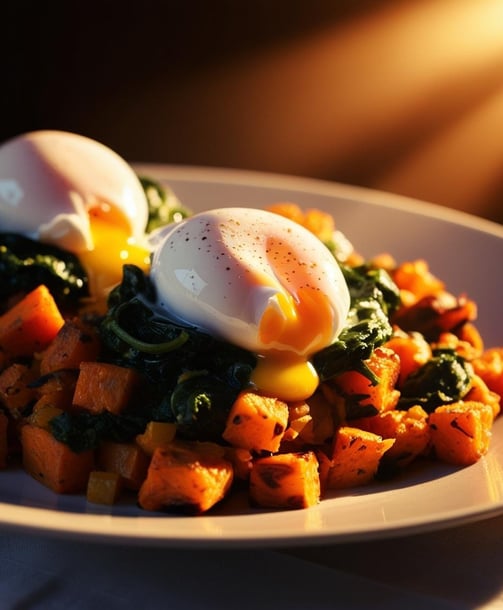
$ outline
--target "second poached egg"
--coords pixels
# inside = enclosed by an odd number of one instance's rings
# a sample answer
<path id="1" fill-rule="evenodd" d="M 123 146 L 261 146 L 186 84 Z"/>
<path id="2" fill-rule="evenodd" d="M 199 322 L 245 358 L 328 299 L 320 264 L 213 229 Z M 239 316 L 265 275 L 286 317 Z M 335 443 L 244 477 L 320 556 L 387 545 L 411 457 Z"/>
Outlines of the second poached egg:
<path id="1" fill-rule="evenodd" d="M 123 263 L 130 262 L 147 269 L 149 264 L 149 253 L 143 244 L 148 215 L 148 203 L 140 181 L 128 163 L 111 149 L 96 141 L 81 135 L 57 130 L 41 130 L 23 134 L 0 145 L 0 226 L 2 231 L 21 234 L 44 243 L 52 244 L 78 255 L 89 275 L 91 294 L 99 299 L 104 297 L 112 286 L 121 281 Z"/>

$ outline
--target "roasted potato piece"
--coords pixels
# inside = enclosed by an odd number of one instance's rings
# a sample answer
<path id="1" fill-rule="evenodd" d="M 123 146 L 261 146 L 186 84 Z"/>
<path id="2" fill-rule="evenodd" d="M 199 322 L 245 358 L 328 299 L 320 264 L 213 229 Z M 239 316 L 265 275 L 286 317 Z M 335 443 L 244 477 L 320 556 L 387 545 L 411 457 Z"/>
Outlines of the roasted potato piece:
<path id="1" fill-rule="evenodd" d="M 250 476 L 250 500 L 253 505 L 268 508 L 296 509 L 309 507 L 318 503 L 320 499 L 320 480 L 318 470 L 318 461 L 313 451 L 306 452 L 284 453 L 264 457 L 254 460 Z"/>
<path id="2" fill-rule="evenodd" d="M 474 463 L 488 451 L 494 417 L 492 407 L 486 404 L 471 401 L 460 402 L 438 407 L 429 417 L 433 451 L 437 459 L 456 465 L 466 466 Z"/>
<path id="3" fill-rule="evenodd" d="M 379 435 L 356 428 L 342 425 L 336 433 L 332 457 L 332 464 L 328 476 L 327 489 L 342 489 L 367 484 L 373 479 L 377 471 L 382 455 L 392 447 L 395 441 L 394 439 L 384 439 Z"/>
<path id="4" fill-rule="evenodd" d="M 141 507 L 152 511 L 165 510 L 194 515 L 206 512 L 225 496 L 233 481 L 233 466 L 224 456 L 224 448 L 212 443 L 187 442 L 175 441 L 168 447 L 160 447 L 155 450 L 145 480 L 139 490 L 138 500 Z"/>
<path id="5" fill-rule="evenodd" d="M 223 438 L 233 446 L 247 449 L 257 452 L 265 451 L 274 453 L 278 450 L 288 424 L 289 412 L 287 404 L 279 399 L 260 395 L 250 391 L 244 391 L 238 397 L 231 408 L 223 434 Z"/>

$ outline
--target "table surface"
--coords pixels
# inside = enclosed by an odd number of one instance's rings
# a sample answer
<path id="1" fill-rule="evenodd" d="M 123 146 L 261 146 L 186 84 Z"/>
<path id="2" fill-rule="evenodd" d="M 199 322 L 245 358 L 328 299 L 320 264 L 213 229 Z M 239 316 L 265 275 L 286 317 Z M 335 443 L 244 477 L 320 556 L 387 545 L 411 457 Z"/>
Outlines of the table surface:
<path id="1" fill-rule="evenodd" d="M 391 610 L 497 609 L 503 606 L 503 516 L 448 529 L 399 538 L 333 545 L 322 545 L 271 550 L 261 549 L 205 550 L 134 547 L 61 539 L 10 531 L 0 532 L 0 592 L 1 608 L 16 610 L 38 609 L 51 610 L 67 609 L 80 610 L 104 607 L 108 609 L 141 607 L 145 610 L 150 608 L 171 607 L 177 610 L 270 608 L 296 610 L 385 608 Z"/>

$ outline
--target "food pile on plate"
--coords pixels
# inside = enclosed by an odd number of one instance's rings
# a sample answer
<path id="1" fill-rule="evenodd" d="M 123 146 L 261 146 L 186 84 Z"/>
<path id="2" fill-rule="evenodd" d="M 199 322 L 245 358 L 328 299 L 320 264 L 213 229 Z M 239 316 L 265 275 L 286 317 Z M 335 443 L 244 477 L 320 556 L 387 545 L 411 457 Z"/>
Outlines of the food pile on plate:
<path id="1" fill-rule="evenodd" d="M 487 453 L 503 390 L 503 348 L 486 349 L 476 325 L 477 304 L 467 296 L 450 294 L 443 280 L 431 273 L 426 260 L 396 262 L 390 253 L 364 261 L 326 212 L 286 202 L 272 203 L 264 209 L 224 208 L 192 214 L 164 184 L 136 175 L 123 159 L 96 141 L 66 132 L 42 131 L 22 135 L 0 146 L 0 464 L 3 470 L 22 466 L 31 476 L 58 494 L 86 494 L 89 503 L 137 502 L 144 510 L 202 514 L 238 490 L 246 489 L 251 506 L 267 509 L 304 509 L 353 487 L 401 475 L 412 465 L 437 460 L 459 466 L 471 465 Z"/>

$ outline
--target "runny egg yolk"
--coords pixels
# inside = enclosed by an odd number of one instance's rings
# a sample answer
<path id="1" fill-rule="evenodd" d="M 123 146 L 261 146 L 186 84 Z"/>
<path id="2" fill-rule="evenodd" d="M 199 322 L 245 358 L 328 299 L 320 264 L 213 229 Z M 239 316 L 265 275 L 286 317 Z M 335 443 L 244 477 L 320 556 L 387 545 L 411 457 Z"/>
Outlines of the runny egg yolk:
<path id="1" fill-rule="evenodd" d="M 346 322 L 349 306 L 349 292 L 342 273 L 335 259 L 323 243 L 309 231 L 290 220 L 267 211 L 242 208 L 225 208 L 198 214 L 169 229 L 153 254 L 151 277 L 156 287 L 159 308 L 176 320 L 199 328 L 205 332 L 255 353 L 258 361 L 249 381 L 259 392 L 288 401 L 303 400 L 312 395 L 318 386 L 318 376 L 310 360 L 315 353 L 333 342 Z"/>
<path id="2" fill-rule="evenodd" d="M 327 297 L 322 293 L 314 289 L 300 288 L 296 300 L 289 295 L 279 293 L 276 300 L 267 306 L 261 318 L 258 330 L 260 341 L 265 346 L 276 343 L 289 346 L 289 350 L 263 350 L 259 356 L 257 365 L 251 376 L 251 382 L 264 393 L 276 395 L 284 400 L 302 400 L 312 395 L 318 386 L 319 379 L 314 367 L 306 357 L 306 351 L 311 354 L 329 344 L 332 338 L 333 322 L 333 314 Z"/>
<path id="3" fill-rule="evenodd" d="M 137 242 L 132 236 L 129 223 L 122 211 L 118 208 L 105 202 L 101 202 L 92 206 L 88 211 L 93 244 L 93 248 L 79 253 L 79 258 L 89 277 L 89 288 L 92 299 L 98 302 L 105 300 L 110 290 L 122 280 L 122 269 L 124 264 L 133 264 L 147 271 L 150 265 L 150 251 Z"/>

